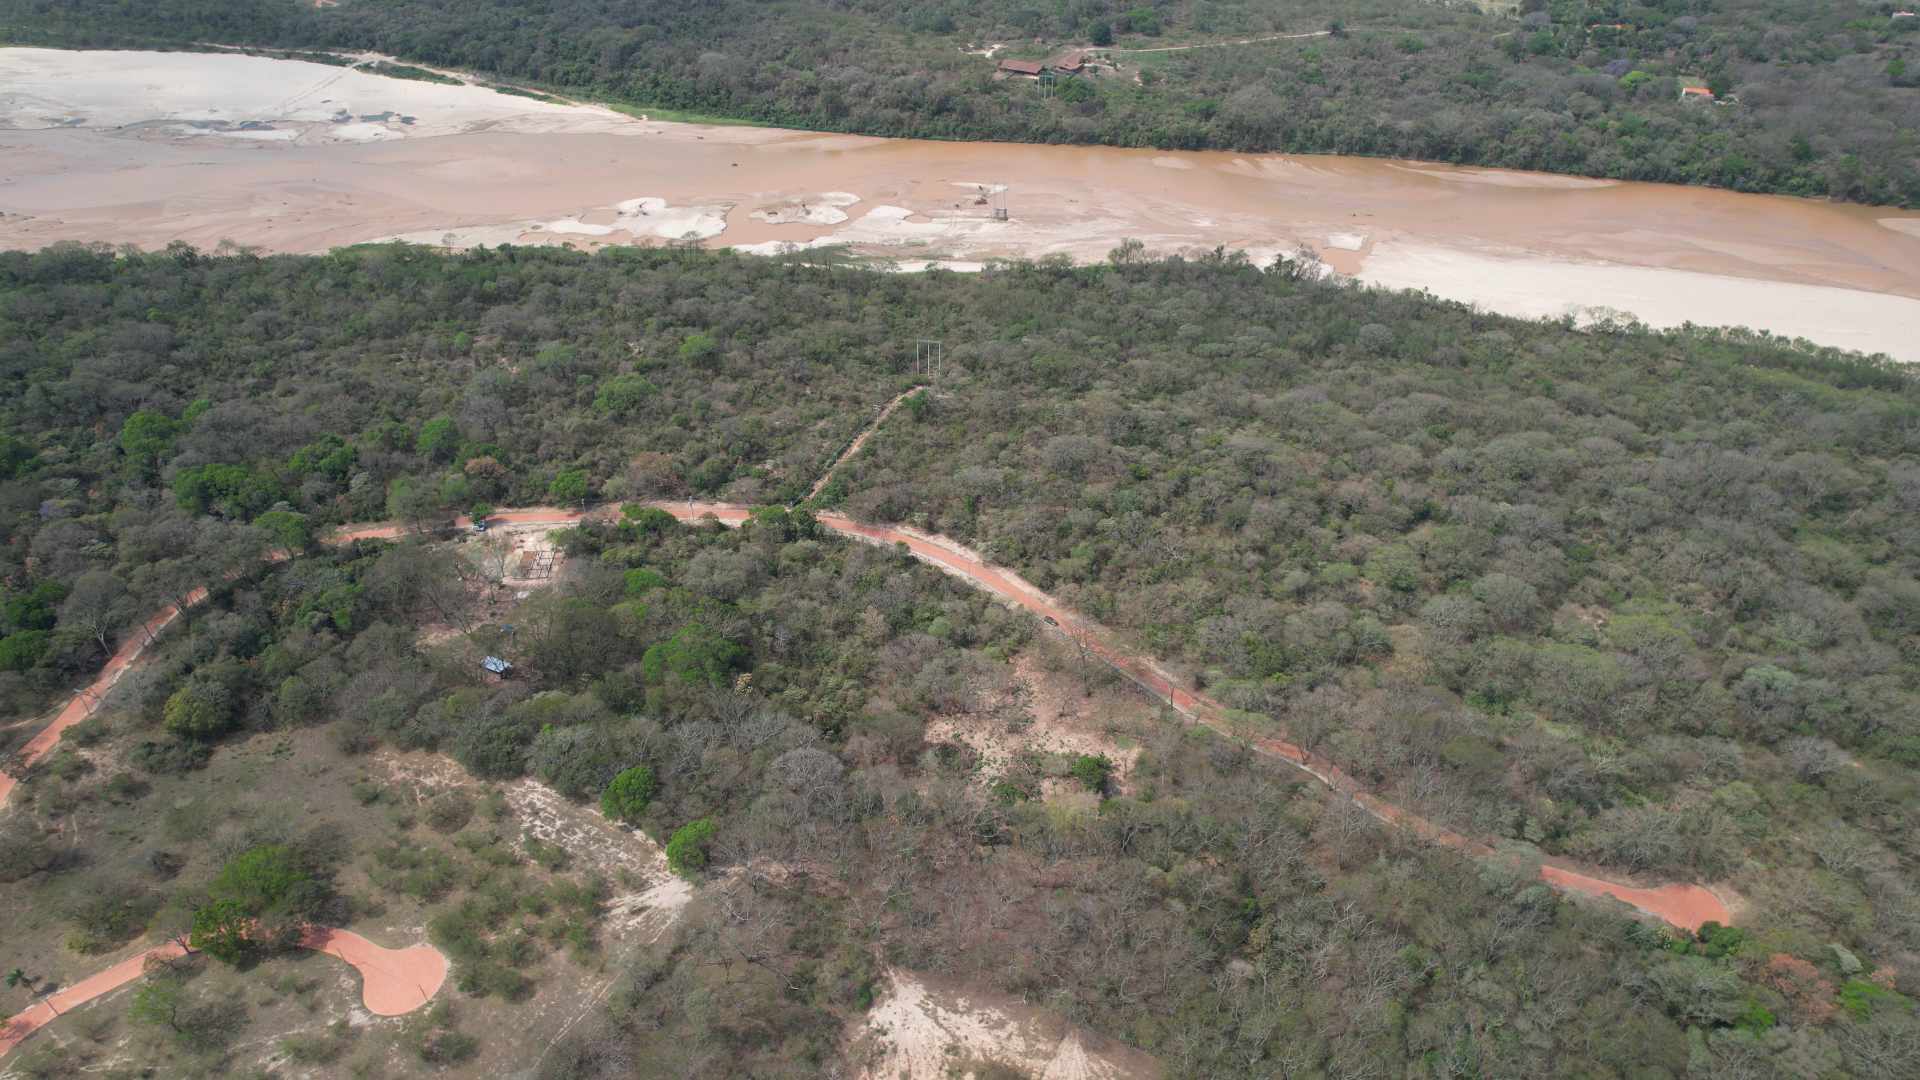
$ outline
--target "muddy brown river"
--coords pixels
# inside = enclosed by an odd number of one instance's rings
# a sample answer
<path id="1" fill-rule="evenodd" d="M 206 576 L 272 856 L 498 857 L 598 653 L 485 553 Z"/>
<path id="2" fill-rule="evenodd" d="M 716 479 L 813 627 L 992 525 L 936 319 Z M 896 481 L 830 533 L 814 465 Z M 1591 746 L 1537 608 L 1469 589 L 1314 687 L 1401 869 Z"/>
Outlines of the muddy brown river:
<path id="1" fill-rule="evenodd" d="M 913 269 L 935 264 L 970 270 L 995 257 L 1100 258 L 1127 237 L 1161 253 L 1233 247 L 1264 261 L 1304 246 L 1363 283 L 1420 289 L 1506 313 L 1533 316 L 1628 314 L 1654 325 L 1738 325 L 1920 361 L 1920 213 L 1700 189 L 1370 159 L 897 140 L 637 120 L 597 107 L 541 103 L 480 88 L 391 80 L 344 68 L 228 55 L 0 50 L 0 246 L 21 248 L 74 239 L 158 247 L 175 240 L 299 252 L 392 237 L 433 244 L 566 243 L 582 248 L 685 240 L 758 252 L 840 243 Z"/>

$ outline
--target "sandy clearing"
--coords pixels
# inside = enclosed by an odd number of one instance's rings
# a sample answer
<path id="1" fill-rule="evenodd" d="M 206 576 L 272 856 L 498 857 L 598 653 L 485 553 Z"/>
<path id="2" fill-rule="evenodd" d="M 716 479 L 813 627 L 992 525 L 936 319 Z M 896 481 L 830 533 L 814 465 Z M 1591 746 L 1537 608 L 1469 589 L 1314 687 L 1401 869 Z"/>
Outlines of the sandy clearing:
<path id="1" fill-rule="evenodd" d="M 894 969 L 887 972 L 887 990 L 858 1022 L 852 1034 L 857 1053 L 866 1051 L 855 1075 L 870 1080 L 949 1080 L 963 1063 L 1000 1063 L 1045 1080 L 1120 1080 L 1161 1075 L 1157 1062 L 1138 1050 L 1079 1030 L 1049 1011 L 1026 1005 L 1008 996 L 946 986 L 928 975 Z"/>
<path id="2" fill-rule="evenodd" d="M 1127 237 L 1159 253 L 1235 248 L 1263 260 L 1334 235 L 1365 234 L 1374 247 L 1328 259 L 1339 271 L 1527 317 L 1605 305 L 1654 323 L 1737 324 L 1920 360 L 1912 300 L 1920 299 L 1920 214 L 1721 191 L 1371 159 L 917 141 L 640 121 L 599 108 L 544 103 L 481 89 L 395 80 L 327 66 L 240 56 L 0 49 L 0 126 L 5 126 L 10 183 L 0 186 L 0 247 L 30 248 L 73 238 L 157 248 L 179 239 L 210 249 L 223 238 L 273 251 L 310 251 L 390 237 L 462 247 L 510 243 L 661 244 L 688 235 L 753 253 L 778 253 L 786 242 L 963 269 L 997 258 L 1100 259 Z M 1010 220 L 995 221 L 977 193 L 1006 186 Z M 639 191 L 679 218 L 621 213 Z M 225 125 L 183 138 L 170 125 Z M 823 193 L 860 201 L 816 208 Z"/>
<path id="3" fill-rule="evenodd" d="M 1089 696 L 1068 683 L 1068 676 L 1044 670 L 1032 655 L 1023 652 L 1011 660 L 1012 676 L 1005 691 L 980 712 L 935 716 L 927 724 L 926 739 L 929 744 L 946 741 L 964 744 L 981 756 L 974 780 L 984 786 L 1003 776 L 1016 759 L 1027 752 L 1073 756 L 1084 754 L 1106 756 L 1114 763 L 1114 783 L 1123 793 L 1129 790 L 1132 771 L 1144 749 L 1138 742 L 1124 746 L 1098 717 L 1116 715 L 1115 703 L 1103 695 Z M 1025 722 L 1017 730 L 1008 723 L 1010 716 L 1020 716 Z"/>

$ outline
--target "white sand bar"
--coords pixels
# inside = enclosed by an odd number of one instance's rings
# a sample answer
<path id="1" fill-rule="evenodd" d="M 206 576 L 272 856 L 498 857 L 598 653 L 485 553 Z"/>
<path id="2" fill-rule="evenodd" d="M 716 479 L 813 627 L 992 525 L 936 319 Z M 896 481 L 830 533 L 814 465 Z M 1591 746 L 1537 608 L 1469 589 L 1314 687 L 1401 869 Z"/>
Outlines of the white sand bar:
<path id="1" fill-rule="evenodd" d="M 1764 328 L 1776 334 L 1920 362 L 1920 300 L 1822 286 L 1763 281 L 1686 271 L 1531 257 L 1504 257 L 1419 244 L 1399 243 L 1377 246 L 1357 277 L 1370 284 L 1391 288 L 1424 289 L 1437 296 L 1472 303 L 1491 311 L 1531 317 L 1557 318 L 1569 315 L 1584 323 L 1611 313 L 1629 313 L 1651 327 L 1750 325 L 1757 305 L 1765 311 Z"/>

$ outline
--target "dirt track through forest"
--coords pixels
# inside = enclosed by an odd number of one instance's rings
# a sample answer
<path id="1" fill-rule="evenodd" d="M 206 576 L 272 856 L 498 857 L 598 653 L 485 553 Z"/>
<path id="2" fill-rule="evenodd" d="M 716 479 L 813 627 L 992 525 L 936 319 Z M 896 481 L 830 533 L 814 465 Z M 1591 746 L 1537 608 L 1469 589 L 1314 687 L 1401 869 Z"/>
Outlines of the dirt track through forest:
<path id="1" fill-rule="evenodd" d="M 843 463 L 858 453 L 886 420 L 906 399 L 923 389 L 924 385 L 917 385 L 900 393 L 878 410 L 874 418 L 851 442 L 847 447 L 827 468 L 809 491 L 807 498 L 812 499 L 820 495 Z"/>

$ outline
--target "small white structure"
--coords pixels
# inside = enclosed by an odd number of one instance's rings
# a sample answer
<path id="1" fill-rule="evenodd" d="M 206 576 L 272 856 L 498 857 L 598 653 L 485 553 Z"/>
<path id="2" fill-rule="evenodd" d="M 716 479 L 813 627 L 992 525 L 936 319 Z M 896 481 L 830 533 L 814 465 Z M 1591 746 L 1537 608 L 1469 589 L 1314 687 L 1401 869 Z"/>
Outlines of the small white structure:
<path id="1" fill-rule="evenodd" d="M 495 656 L 489 655 L 482 660 L 482 666 L 487 671 L 503 678 L 507 676 L 513 665 L 505 660 Z"/>

